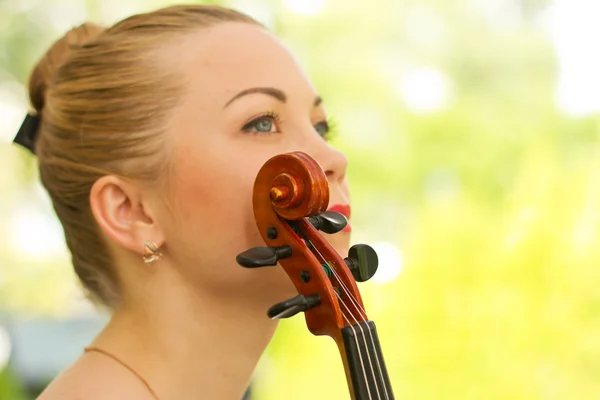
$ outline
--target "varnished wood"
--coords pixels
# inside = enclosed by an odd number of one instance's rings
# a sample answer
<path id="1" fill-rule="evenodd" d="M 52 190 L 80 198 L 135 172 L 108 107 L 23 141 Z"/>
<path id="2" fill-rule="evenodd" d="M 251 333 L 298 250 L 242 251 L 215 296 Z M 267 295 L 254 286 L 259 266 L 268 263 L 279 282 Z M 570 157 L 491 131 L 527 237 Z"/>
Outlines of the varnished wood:
<path id="1" fill-rule="evenodd" d="M 305 319 L 309 331 L 315 335 L 325 335 L 333 338 L 338 347 L 346 373 L 351 398 L 356 399 L 342 332 L 343 328 L 368 321 L 362 298 L 354 278 L 344 260 L 321 234 L 312 225 L 306 218 L 325 212 L 329 201 L 329 190 L 327 178 L 322 168 L 313 158 L 302 152 L 294 152 L 276 156 L 267 161 L 258 173 L 253 190 L 253 207 L 257 225 L 266 244 L 273 247 L 288 245 L 292 247 L 292 256 L 278 261 L 300 293 L 306 296 L 318 294 L 322 300 L 320 305 L 305 312 Z M 336 279 L 327 275 L 322 263 L 328 264 L 335 272 L 342 284 Z M 267 234 L 272 231 L 276 228 L 277 236 Z M 307 246 L 305 240 L 311 241 L 312 247 Z M 306 277 L 307 272 L 311 278 L 306 282 Z M 373 396 L 372 400 L 379 400 Z"/>

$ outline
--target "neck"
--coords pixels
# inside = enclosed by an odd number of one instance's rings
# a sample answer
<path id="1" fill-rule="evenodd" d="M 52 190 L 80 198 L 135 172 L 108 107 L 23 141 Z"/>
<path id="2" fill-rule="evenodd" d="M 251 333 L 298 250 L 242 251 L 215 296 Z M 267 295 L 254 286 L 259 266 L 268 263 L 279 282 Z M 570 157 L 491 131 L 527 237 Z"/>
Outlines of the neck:
<path id="1" fill-rule="evenodd" d="M 160 297 L 147 293 L 143 302 L 128 301 L 115 311 L 110 322 L 92 345 L 113 353 L 143 376 L 163 400 L 176 399 L 184 400 L 198 398 L 199 394 L 206 398 L 240 400 L 247 387 L 256 364 L 275 331 L 276 323 L 266 317 L 264 304 L 255 304 L 246 300 L 242 305 L 239 299 L 230 300 L 203 292 L 186 284 L 172 280 L 163 280 L 160 289 L 152 286 L 152 293 L 160 293 Z"/>

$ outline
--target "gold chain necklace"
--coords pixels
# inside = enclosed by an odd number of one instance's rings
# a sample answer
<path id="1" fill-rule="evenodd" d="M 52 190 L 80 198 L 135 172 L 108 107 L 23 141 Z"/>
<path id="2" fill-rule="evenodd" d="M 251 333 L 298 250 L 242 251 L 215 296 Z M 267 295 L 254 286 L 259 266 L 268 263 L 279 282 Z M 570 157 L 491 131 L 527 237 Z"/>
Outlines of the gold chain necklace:
<path id="1" fill-rule="evenodd" d="M 139 378 L 141 382 L 145 385 L 149 392 L 151 393 L 155 400 L 161 400 L 156 393 L 151 387 L 144 377 L 123 361 L 114 355 L 102 349 L 95 347 L 90 346 L 84 348 L 84 352 L 92 352 L 94 351 L 105 355 L 111 358 L 121 364 Z"/>

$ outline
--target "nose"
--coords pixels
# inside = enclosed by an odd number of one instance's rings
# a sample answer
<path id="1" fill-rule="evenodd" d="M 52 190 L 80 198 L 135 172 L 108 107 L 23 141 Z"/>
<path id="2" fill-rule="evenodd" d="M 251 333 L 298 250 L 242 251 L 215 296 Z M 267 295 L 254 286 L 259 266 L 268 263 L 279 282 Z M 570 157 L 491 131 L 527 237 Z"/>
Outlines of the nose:
<path id="1" fill-rule="evenodd" d="M 346 176 L 346 171 L 348 163 L 348 159 L 343 152 L 334 148 L 322 139 L 317 137 L 315 145 L 311 151 L 312 155 L 321 166 L 330 182 L 343 182 Z"/>

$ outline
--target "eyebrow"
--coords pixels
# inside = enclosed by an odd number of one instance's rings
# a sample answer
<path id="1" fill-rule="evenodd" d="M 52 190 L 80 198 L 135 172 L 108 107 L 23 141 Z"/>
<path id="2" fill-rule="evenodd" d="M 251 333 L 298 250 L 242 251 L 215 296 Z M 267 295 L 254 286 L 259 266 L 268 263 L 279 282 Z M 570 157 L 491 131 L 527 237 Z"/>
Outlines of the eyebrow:
<path id="1" fill-rule="evenodd" d="M 238 99 L 244 96 L 252 94 L 259 93 L 265 94 L 274 98 L 278 100 L 283 103 L 286 103 L 287 99 L 287 95 L 281 90 L 276 88 L 268 87 L 255 87 L 253 88 L 245 89 L 237 94 L 226 103 L 224 107 L 225 108 L 233 102 Z M 313 103 L 313 107 L 319 106 L 323 101 L 321 97 L 317 96 Z"/>

